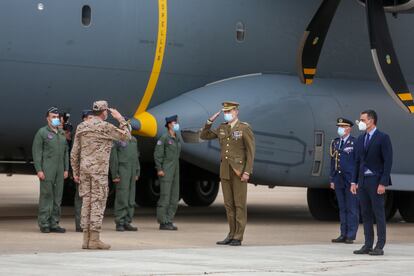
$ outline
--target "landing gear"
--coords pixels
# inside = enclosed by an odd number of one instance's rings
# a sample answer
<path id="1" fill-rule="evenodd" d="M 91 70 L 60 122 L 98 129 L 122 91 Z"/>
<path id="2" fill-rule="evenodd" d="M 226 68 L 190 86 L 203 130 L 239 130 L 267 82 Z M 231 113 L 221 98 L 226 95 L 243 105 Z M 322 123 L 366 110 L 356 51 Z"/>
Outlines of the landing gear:
<path id="1" fill-rule="evenodd" d="M 185 203 L 190 206 L 208 206 L 212 204 L 215 200 L 217 196 L 219 188 L 219 178 L 215 175 L 191 164 L 186 162 L 182 162 L 181 167 L 182 171 L 185 175 L 181 181 L 181 195 Z"/>
<path id="2" fill-rule="evenodd" d="M 336 199 L 335 193 L 332 189 L 314 188 L 308 188 L 307 193 L 307 198 L 309 210 L 311 214 L 315 219 L 323 221 L 335 221 L 339 219 L 339 210 Z"/>
<path id="3" fill-rule="evenodd" d="M 398 209 L 402 217 L 406 222 L 410 223 L 414 223 L 414 192 L 409 192 L 405 191 L 407 192 L 396 192 L 396 197 L 398 200 Z"/>
<path id="4" fill-rule="evenodd" d="M 217 196 L 219 188 L 219 180 L 217 176 L 211 173 L 189 163 L 182 161 L 180 165 L 180 177 L 181 183 L 180 192 L 180 196 L 188 206 L 209 206 L 214 202 Z M 160 192 L 160 184 L 153 164 L 144 164 L 140 170 L 145 173 L 137 183 L 136 196 L 136 201 L 138 205 L 148 207 L 155 207 L 159 198 Z"/>

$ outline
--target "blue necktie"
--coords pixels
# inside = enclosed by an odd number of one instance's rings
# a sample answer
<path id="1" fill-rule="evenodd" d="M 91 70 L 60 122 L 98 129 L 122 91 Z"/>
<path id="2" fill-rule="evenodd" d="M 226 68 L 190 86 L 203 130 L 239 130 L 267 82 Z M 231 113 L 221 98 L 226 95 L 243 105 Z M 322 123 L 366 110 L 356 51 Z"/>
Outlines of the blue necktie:
<path id="1" fill-rule="evenodd" d="M 366 135 L 364 146 L 365 149 L 367 149 L 367 146 L 369 142 L 370 138 L 370 134 L 368 132 Z"/>

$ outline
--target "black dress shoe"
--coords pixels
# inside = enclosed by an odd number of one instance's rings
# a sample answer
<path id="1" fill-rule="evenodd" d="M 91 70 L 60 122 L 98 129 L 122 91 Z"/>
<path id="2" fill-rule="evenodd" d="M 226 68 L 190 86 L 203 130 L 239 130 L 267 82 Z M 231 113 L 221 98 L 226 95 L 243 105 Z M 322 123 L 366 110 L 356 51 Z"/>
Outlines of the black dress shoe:
<path id="1" fill-rule="evenodd" d="M 161 223 L 159 229 L 161 230 L 165 230 L 174 231 L 178 229 L 174 228 L 174 226 L 168 223 Z"/>
<path id="2" fill-rule="evenodd" d="M 354 254 L 369 254 L 373 249 L 368 247 L 364 245 L 365 246 L 361 247 L 361 249 L 353 251 Z"/>
<path id="3" fill-rule="evenodd" d="M 341 235 L 341 236 L 338 237 L 338 238 L 330 240 L 334 243 L 344 243 L 346 241 L 346 237 Z"/>
<path id="4" fill-rule="evenodd" d="M 379 256 L 384 255 L 384 250 L 379 248 L 374 248 L 373 250 L 369 252 L 369 255 L 374 256 Z"/>
<path id="5" fill-rule="evenodd" d="M 133 226 L 130 224 L 125 224 L 124 227 L 125 231 L 138 231 L 138 228 Z"/>
<path id="6" fill-rule="evenodd" d="M 55 226 L 57 227 L 50 228 L 50 232 L 57 233 L 65 233 L 66 231 L 67 230 L 59 226 Z"/>
<path id="7" fill-rule="evenodd" d="M 124 226 L 124 225 L 117 224 L 116 227 L 116 231 L 123 232 L 126 230 Z"/>
<path id="8" fill-rule="evenodd" d="M 354 243 L 354 239 L 352 239 L 346 238 L 344 242 L 346 244 L 353 244 Z"/>
<path id="9" fill-rule="evenodd" d="M 234 239 L 228 244 L 231 246 L 241 246 L 242 242 L 241 244 L 241 240 L 238 240 Z"/>
<path id="10" fill-rule="evenodd" d="M 48 227 L 40 227 L 40 232 L 43 233 L 50 233 L 50 228 Z"/>
<path id="11" fill-rule="evenodd" d="M 219 245 L 227 245 L 231 243 L 233 239 L 232 239 L 228 237 L 225 238 L 225 239 L 221 241 L 217 241 L 216 244 Z"/>
<path id="12" fill-rule="evenodd" d="M 178 230 L 178 227 L 173 223 L 171 222 L 167 223 L 175 229 L 173 230 Z"/>

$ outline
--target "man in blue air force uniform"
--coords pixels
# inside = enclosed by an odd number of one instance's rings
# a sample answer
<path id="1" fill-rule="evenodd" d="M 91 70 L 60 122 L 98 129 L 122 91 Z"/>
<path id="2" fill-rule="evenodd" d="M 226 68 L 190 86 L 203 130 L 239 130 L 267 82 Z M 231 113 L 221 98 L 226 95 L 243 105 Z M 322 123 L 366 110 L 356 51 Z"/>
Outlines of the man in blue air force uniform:
<path id="1" fill-rule="evenodd" d="M 340 221 L 340 236 L 337 238 L 331 241 L 335 243 L 343 243 L 352 244 L 356 237 L 359 221 L 359 212 L 357 196 L 351 193 L 350 189 L 351 185 L 351 180 L 355 165 L 355 153 L 354 148 L 356 144 L 356 139 L 350 135 L 353 124 L 351 121 L 344 118 L 337 118 L 338 134 L 340 136 L 332 141 L 330 149 L 331 160 L 330 181 L 331 189 L 334 189 L 336 194 L 339 209 Z"/>

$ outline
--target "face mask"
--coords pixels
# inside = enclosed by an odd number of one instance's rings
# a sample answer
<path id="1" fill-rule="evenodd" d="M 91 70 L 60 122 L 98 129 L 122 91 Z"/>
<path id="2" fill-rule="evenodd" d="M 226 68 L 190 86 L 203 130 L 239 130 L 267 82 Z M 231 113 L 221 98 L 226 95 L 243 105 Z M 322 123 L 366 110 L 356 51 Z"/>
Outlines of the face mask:
<path id="1" fill-rule="evenodd" d="M 224 113 L 224 120 L 227 122 L 229 122 L 233 120 L 233 115 L 230 113 Z"/>
<path id="2" fill-rule="evenodd" d="M 338 127 L 338 128 L 337 132 L 340 137 L 343 137 L 345 134 L 345 128 L 341 127 Z"/>
<path id="3" fill-rule="evenodd" d="M 60 119 L 58 118 L 53 118 L 51 121 L 51 125 L 54 127 L 56 127 L 60 125 Z"/>
<path id="4" fill-rule="evenodd" d="M 177 132 L 180 130 L 180 125 L 177 123 L 173 125 L 173 129 L 176 133 Z"/>
<path id="5" fill-rule="evenodd" d="M 358 127 L 360 131 L 365 131 L 367 128 L 367 126 L 365 122 L 360 121 L 358 124 Z"/>

